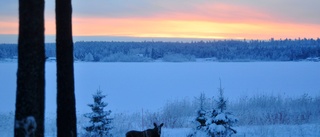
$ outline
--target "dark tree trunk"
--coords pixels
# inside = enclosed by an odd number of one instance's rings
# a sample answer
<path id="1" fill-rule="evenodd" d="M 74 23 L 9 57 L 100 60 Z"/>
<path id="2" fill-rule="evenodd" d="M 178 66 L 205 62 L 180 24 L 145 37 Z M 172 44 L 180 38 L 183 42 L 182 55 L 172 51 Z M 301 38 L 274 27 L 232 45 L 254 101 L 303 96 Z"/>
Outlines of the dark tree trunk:
<path id="1" fill-rule="evenodd" d="M 76 122 L 76 118 L 74 86 L 74 81 L 73 52 L 72 29 L 72 11 L 71 0 L 56 0 L 56 46 L 57 68 L 57 125 L 58 137 L 76 137 L 77 135 Z"/>
<path id="2" fill-rule="evenodd" d="M 44 39 L 44 0 L 19 0 L 19 27 L 18 50 L 18 59 L 17 82 L 15 120 L 14 137 L 24 137 L 28 136 L 33 137 L 33 136 L 40 137 L 44 137 L 44 122 L 45 92 L 45 81 L 44 74 L 45 62 Z"/>

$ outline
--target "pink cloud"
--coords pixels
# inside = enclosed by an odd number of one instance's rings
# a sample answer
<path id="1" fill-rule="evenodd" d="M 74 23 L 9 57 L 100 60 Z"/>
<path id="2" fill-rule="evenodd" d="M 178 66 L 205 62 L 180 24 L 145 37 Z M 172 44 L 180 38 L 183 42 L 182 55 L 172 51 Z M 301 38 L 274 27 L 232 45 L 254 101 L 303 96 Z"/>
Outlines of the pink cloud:
<path id="1" fill-rule="evenodd" d="M 160 5 L 156 4 L 150 5 L 144 5 L 137 7 L 141 4 L 136 4 L 131 11 L 119 12 L 126 9 L 118 9 L 115 7 L 104 11 L 108 13 L 100 13 L 97 15 L 89 13 L 84 15 L 76 12 L 73 17 L 73 34 L 76 36 L 85 35 L 89 36 L 100 35 L 123 36 L 152 37 L 174 37 L 219 38 L 236 38 L 259 39 L 268 39 L 271 37 L 279 38 L 316 37 L 320 36 L 320 24 L 310 24 L 291 21 L 281 15 L 276 14 L 276 11 L 272 12 L 260 6 L 254 6 L 254 4 L 237 4 L 233 2 L 217 1 L 203 1 L 195 3 L 188 1 L 179 6 L 172 4 L 167 7 L 165 2 L 157 1 Z M 5 34 L 17 34 L 18 28 L 17 21 L 14 23 L 5 23 L 0 21 L 0 33 Z M 46 17 L 45 30 L 45 34 L 55 34 L 55 21 L 51 14 Z M 132 10 L 137 8 L 141 10 Z M 173 3 L 180 3 L 175 1 Z"/>
<path id="2" fill-rule="evenodd" d="M 167 12 L 159 13 L 154 17 L 171 19 L 188 20 L 201 20 L 205 21 L 222 22 L 232 23 L 237 22 L 264 22 L 272 20 L 275 20 L 275 17 L 263 11 L 258 10 L 258 9 L 247 6 L 242 6 L 220 3 L 205 3 L 201 5 L 197 5 L 192 9 L 188 11 L 183 11 Z"/>
<path id="3" fill-rule="evenodd" d="M 18 22 L 16 21 L 0 21 L 0 34 L 18 34 Z"/>

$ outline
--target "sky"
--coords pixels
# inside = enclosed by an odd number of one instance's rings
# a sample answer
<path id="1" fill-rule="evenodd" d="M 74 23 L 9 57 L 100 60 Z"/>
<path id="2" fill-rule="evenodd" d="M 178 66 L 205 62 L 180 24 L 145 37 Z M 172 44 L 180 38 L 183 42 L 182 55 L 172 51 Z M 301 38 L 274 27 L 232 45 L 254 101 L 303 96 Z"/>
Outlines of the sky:
<path id="1" fill-rule="evenodd" d="M 320 11 L 320 0 L 309 0 L 305 1 L 299 0 L 73 0 L 73 35 L 79 37 L 88 37 L 93 38 L 97 36 L 126 37 L 130 37 L 139 38 L 143 37 L 162 38 L 187 38 L 210 39 L 260 39 L 267 40 L 271 38 L 279 39 L 290 38 L 316 38 L 320 37 L 320 19 L 319 15 Z M 18 35 L 18 0 L 0 0 L 0 35 L 13 36 Z M 47 0 L 45 6 L 45 35 L 50 36 L 55 36 L 55 27 L 54 0 Z"/>

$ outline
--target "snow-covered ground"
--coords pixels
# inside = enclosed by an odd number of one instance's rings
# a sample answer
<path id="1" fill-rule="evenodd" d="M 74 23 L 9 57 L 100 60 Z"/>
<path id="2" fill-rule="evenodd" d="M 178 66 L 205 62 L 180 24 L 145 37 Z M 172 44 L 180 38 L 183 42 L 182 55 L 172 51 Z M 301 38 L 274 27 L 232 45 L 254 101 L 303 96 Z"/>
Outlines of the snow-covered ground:
<path id="1" fill-rule="evenodd" d="M 303 124 L 301 125 L 259 125 L 245 126 L 235 127 L 238 133 L 233 135 L 233 137 L 320 137 L 320 124 Z M 4 115 L 0 114 L 0 137 L 8 137 L 13 136 L 13 115 L 11 115 L 4 117 Z M 167 128 L 163 128 L 161 137 L 185 137 L 192 132 L 192 128 L 177 128 L 171 129 Z M 56 137 L 55 119 L 46 117 L 45 134 L 46 137 Z M 124 137 L 126 132 L 119 132 L 113 135 L 116 137 Z M 81 121 L 78 120 L 78 132 L 81 128 Z M 201 137 L 203 136 L 198 136 Z"/>
<path id="2" fill-rule="evenodd" d="M 320 135 L 320 125 L 314 124 L 309 124 L 305 125 L 275 125 L 255 126 L 246 126 L 238 127 L 234 128 L 238 131 L 238 133 L 231 136 L 236 137 L 319 137 Z M 186 137 L 192 130 L 193 129 L 186 128 L 183 128 L 179 129 L 163 129 L 162 136 L 163 137 Z"/>
<path id="3" fill-rule="evenodd" d="M 320 63 L 314 62 L 208 62 L 196 62 L 174 63 L 163 62 L 143 63 L 97 63 L 77 62 L 75 65 L 75 88 L 78 114 L 82 114 L 91 111 L 87 104 L 92 102 L 92 95 L 99 87 L 107 96 L 105 101 L 109 103 L 107 108 L 111 110 L 115 113 L 125 112 L 126 113 L 141 112 L 142 110 L 157 111 L 169 100 L 188 98 L 192 98 L 199 95 L 204 92 L 208 97 L 216 95 L 220 77 L 222 81 L 222 85 L 225 90 L 225 96 L 231 101 L 237 100 L 240 97 L 267 94 L 288 96 L 292 97 L 299 96 L 304 93 L 314 96 L 320 94 Z M 17 63 L 0 63 L 0 85 L 1 89 L 0 96 L 1 101 L 0 105 L 0 109 L 1 118 L 9 117 L 14 111 L 15 99 Z M 266 126 L 240 127 L 238 135 L 253 136 L 259 133 L 262 135 L 265 131 L 269 135 L 277 136 L 281 134 L 286 134 L 277 129 L 284 128 L 292 133 L 299 132 L 290 136 L 300 136 L 299 133 L 309 136 L 308 129 L 314 130 L 319 129 L 319 125 L 309 124 L 311 125 L 288 125 Z M 55 62 L 48 62 L 46 65 L 46 116 L 52 121 L 55 116 L 56 106 L 56 71 Z M 162 137 L 179 136 L 190 131 L 184 129 L 164 129 Z M 5 133 L 1 131 L 9 131 L 5 129 L 9 126 L 1 120 L 0 125 L 0 136 L 12 135 L 11 132 Z M 55 130 L 55 126 L 47 126 L 46 130 L 50 132 Z M 319 130 L 312 132 L 320 135 Z"/>
<path id="4" fill-rule="evenodd" d="M 307 92 L 310 96 L 319 95 L 320 91 L 319 76 L 320 63 L 310 62 L 252 62 L 226 63 L 212 62 L 166 63 L 162 62 L 156 63 L 90 63 L 80 62 L 75 64 L 75 85 L 77 104 L 77 111 L 81 113 L 91 111 L 87 104 L 92 102 L 92 95 L 99 87 L 107 96 L 106 100 L 109 104 L 109 108 L 115 112 L 128 112 L 145 110 L 156 111 L 160 108 L 169 100 L 185 98 L 192 98 L 204 92 L 208 97 L 216 95 L 217 88 L 219 87 L 219 78 L 221 78 L 226 97 L 231 101 L 243 96 L 247 96 L 265 94 L 281 95 L 295 97 Z M 0 104 L 1 112 L 9 112 L 14 110 L 15 99 L 17 63 L 0 63 L 0 79 L 1 89 L 0 96 L 2 104 Z M 56 97 L 56 67 L 54 62 L 46 63 L 46 112 L 55 112 L 56 107 L 55 103 Z"/>

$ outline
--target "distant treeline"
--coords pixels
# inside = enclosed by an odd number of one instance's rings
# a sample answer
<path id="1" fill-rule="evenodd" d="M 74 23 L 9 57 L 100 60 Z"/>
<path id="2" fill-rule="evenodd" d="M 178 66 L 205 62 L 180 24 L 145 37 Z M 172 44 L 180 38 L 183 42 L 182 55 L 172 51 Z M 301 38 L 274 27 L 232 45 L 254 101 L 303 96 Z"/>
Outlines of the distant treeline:
<path id="1" fill-rule="evenodd" d="M 142 62 L 159 60 L 168 61 L 194 61 L 199 58 L 216 61 L 295 61 L 304 60 L 308 58 L 320 58 L 320 38 L 317 39 L 298 39 L 290 40 L 292 39 L 276 40 L 272 39 L 268 41 L 256 40 L 222 40 L 206 41 L 184 42 L 169 42 L 155 41 L 133 42 L 114 42 L 98 41 L 86 42 L 82 41 L 74 43 L 74 55 L 75 59 L 80 61 L 111 62 Z M 17 56 L 17 44 L 0 44 L 0 58 L 12 58 Z M 55 57 L 55 43 L 46 43 L 46 57 Z"/>

